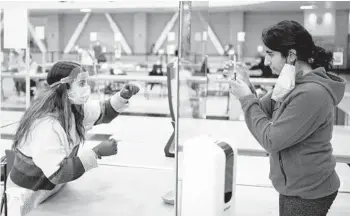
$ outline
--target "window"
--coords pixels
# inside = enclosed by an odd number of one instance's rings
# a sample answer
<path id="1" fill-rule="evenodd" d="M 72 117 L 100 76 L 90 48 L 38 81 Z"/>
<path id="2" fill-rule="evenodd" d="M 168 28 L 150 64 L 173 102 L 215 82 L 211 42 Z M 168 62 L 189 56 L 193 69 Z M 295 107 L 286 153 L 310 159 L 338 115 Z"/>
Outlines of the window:
<path id="1" fill-rule="evenodd" d="M 97 40 L 97 32 L 90 32 L 90 41 L 92 41 L 92 42 Z"/>
<path id="2" fill-rule="evenodd" d="M 43 26 L 37 26 L 35 27 L 35 31 L 36 37 L 40 40 L 44 40 L 45 38 L 45 27 Z"/>

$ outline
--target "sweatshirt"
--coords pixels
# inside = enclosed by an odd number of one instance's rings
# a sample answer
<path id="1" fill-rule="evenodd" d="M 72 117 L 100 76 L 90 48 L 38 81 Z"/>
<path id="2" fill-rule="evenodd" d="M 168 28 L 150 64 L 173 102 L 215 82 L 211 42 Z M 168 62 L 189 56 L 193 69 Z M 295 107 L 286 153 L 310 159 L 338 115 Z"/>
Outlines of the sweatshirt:
<path id="1" fill-rule="evenodd" d="M 331 73 L 327 72 L 321 67 L 310 72 L 303 76 L 296 78 L 296 84 L 294 89 L 286 95 L 282 102 L 276 102 L 271 99 L 271 93 L 269 93 L 259 100 L 256 96 L 252 94 L 240 99 L 241 106 L 244 112 L 246 124 L 252 134 L 262 147 L 269 153 L 270 165 L 270 178 L 275 189 L 281 194 L 288 196 L 298 196 L 305 199 L 314 199 L 324 197 L 333 193 L 339 189 L 340 185 L 340 180 L 335 170 L 336 162 L 333 152 L 331 141 L 333 129 L 335 108 L 343 98 L 345 89 L 345 81 L 341 78 Z"/>
<path id="2" fill-rule="evenodd" d="M 21 142 L 15 152 L 15 160 L 7 181 L 8 215 L 15 216 L 21 216 L 25 215 L 60 189 L 64 184 L 77 179 L 90 170 L 97 167 L 97 156 L 93 150 L 89 150 L 79 151 L 80 146 L 84 143 L 79 143 L 75 126 L 75 122 L 74 118 L 71 119 L 72 125 L 70 133 L 73 140 L 74 145 L 69 145 L 67 135 L 54 114 L 50 116 L 35 120 L 31 128 L 27 139 Z M 91 100 L 84 104 L 84 125 L 87 131 L 94 125 L 102 123 L 107 123 L 117 116 L 128 105 L 128 101 L 122 97 L 118 93 L 106 101 L 102 111 L 99 101 L 95 101 Z"/>

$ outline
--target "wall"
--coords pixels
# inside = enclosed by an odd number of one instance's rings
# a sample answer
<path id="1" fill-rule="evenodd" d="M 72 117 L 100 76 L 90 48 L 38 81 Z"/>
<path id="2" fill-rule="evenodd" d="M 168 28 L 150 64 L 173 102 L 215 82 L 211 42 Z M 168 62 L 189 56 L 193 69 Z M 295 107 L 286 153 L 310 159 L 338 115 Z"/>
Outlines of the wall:
<path id="1" fill-rule="evenodd" d="M 235 11 L 231 12 L 214 12 L 202 11 L 202 14 L 214 31 L 223 47 L 229 43 L 237 45 L 237 32 L 242 31 L 246 32 L 245 41 L 243 45 L 243 54 L 247 57 L 254 57 L 257 53 L 257 46 L 262 44 L 260 37 L 263 29 L 282 20 L 289 19 L 304 24 L 304 13 L 300 11 L 292 12 L 239 12 Z M 110 14 L 113 20 L 119 27 L 131 49 L 137 54 L 144 54 L 150 51 L 152 44 L 155 43 L 167 23 L 174 14 L 170 12 L 162 13 L 126 13 Z M 56 14 L 37 16 L 32 16 L 30 19 L 33 25 L 45 25 L 48 36 L 48 50 L 51 51 L 63 50 L 70 38 L 79 22 L 83 19 L 84 14 L 78 13 L 76 14 Z M 114 44 L 113 33 L 108 22 L 103 14 L 92 14 L 86 26 L 77 42 L 80 47 L 86 48 L 90 46 L 89 32 L 98 32 L 98 39 L 107 46 L 107 51 L 111 51 Z M 201 48 L 201 43 L 194 41 L 195 32 L 200 32 L 207 31 L 207 26 L 203 26 L 195 12 L 192 13 L 192 38 L 191 42 L 192 52 L 200 52 Z M 343 26 L 340 22 L 336 22 L 336 32 L 335 39 L 342 47 L 347 41 L 343 34 L 337 33 L 339 31 L 346 33 L 348 22 Z M 218 55 L 215 48 L 212 43 L 208 40 L 206 44 L 206 53 L 213 56 Z M 343 22 L 348 15 L 347 12 L 337 12 L 336 18 Z M 172 30 L 177 36 L 178 26 L 178 21 Z M 162 48 L 166 48 L 164 43 Z M 176 44 L 178 39 L 176 35 Z"/>
<path id="2" fill-rule="evenodd" d="M 349 61 L 350 59 L 348 58 L 349 54 L 349 45 L 347 31 L 348 33 L 349 17 L 349 12 L 348 10 L 344 11 L 337 11 L 336 14 L 336 18 L 335 29 L 336 33 L 335 38 L 335 45 L 338 52 L 338 50 L 343 52 L 343 60 L 344 64 L 341 66 L 338 67 L 340 68 L 348 68 L 350 62 Z"/>
<path id="3" fill-rule="evenodd" d="M 299 12 L 292 12 L 270 13 L 248 12 L 244 14 L 244 30 L 246 33 L 246 38 L 244 46 L 244 52 L 245 56 L 255 56 L 257 53 L 257 46 L 262 45 L 261 38 L 261 34 L 264 28 L 266 28 L 280 21 L 288 19 L 296 21 L 303 24 L 303 13 Z"/>

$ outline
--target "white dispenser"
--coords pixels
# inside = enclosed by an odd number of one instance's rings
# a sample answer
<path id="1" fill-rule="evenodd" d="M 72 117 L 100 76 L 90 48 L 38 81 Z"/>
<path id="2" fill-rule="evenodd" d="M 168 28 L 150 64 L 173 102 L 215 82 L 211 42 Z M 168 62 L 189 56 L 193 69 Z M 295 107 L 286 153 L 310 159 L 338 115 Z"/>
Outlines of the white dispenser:
<path id="1" fill-rule="evenodd" d="M 216 140 L 206 135 L 189 140 L 184 143 L 183 152 L 183 165 L 181 205 L 181 216 L 235 216 L 235 195 L 237 150 L 226 142 Z"/>

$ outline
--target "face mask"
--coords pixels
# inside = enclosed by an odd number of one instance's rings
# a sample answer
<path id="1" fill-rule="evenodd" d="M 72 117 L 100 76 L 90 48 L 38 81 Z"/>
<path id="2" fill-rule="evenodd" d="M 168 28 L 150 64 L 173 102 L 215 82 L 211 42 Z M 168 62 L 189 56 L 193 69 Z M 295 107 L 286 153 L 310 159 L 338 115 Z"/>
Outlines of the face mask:
<path id="1" fill-rule="evenodd" d="M 88 72 L 81 72 L 82 68 L 78 67 L 71 72 L 70 76 L 61 79 L 61 80 L 50 85 L 53 88 L 65 83 L 70 83 L 71 87 L 68 91 L 68 97 L 71 102 L 72 103 L 81 105 L 87 102 L 89 98 L 91 91 L 90 87 L 91 86 L 87 85 L 87 80 L 89 76 Z"/>
<path id="2" fill-rule="evenodd" d="M 76 88 L 73 90 L 68 91 L 68 97 L 73 104 L 81 105 L 86 103 L 88 101 L 91 91 L 90 86 L 86 85 L 88 86 L 80 87 Z"/>
<path id="3" fill-rule="evenodd" d="M 286 63 L 283 68 L 278 78 L 274 88 L 273 91 L 271 99 L 281 102 L 289 92 L 293 90 L 295 86 L 295 78 L 296 74 L 295 67 L 294 65 L 288 64 Z"/>

